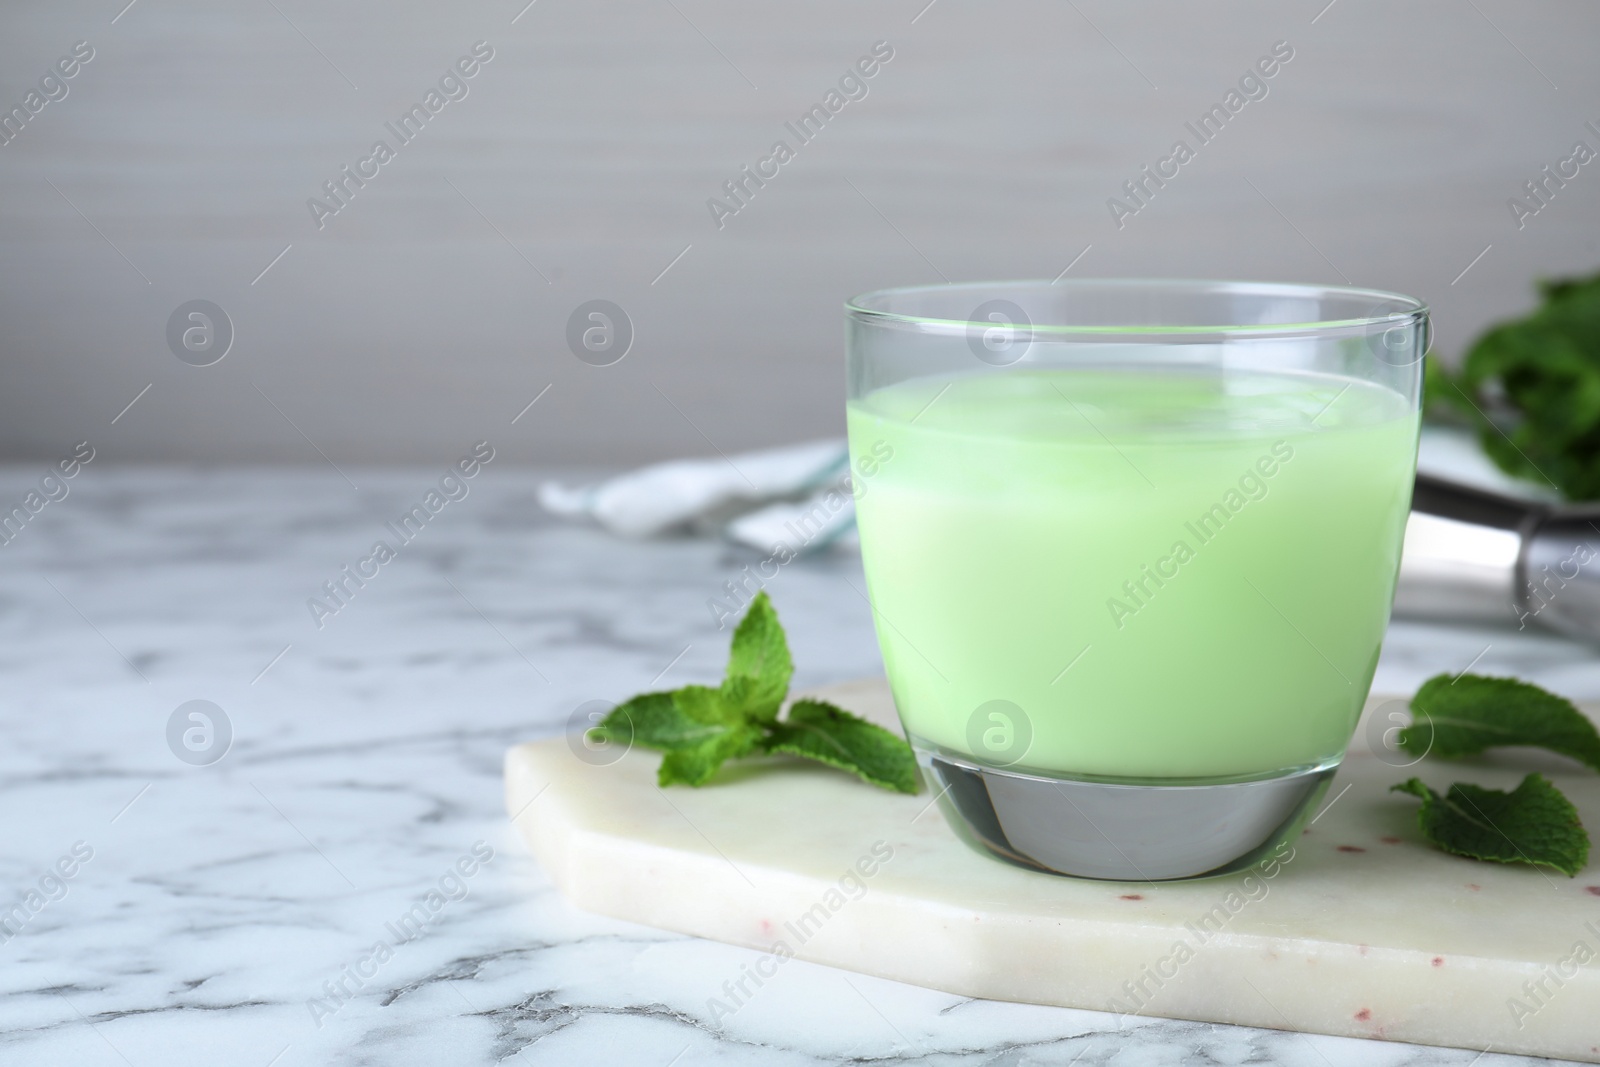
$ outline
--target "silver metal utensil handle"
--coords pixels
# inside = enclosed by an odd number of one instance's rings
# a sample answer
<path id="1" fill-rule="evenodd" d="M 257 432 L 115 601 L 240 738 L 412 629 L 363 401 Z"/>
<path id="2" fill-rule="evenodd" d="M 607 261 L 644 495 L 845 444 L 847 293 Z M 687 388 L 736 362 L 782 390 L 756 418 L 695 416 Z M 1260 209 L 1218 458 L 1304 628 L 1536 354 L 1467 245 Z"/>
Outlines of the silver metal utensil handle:
<path id="1" fill-rule="evenodd" d="M 1600 643 L 1600 508 L 1554 508 L 1419 474 L 1407 526 L 1394 610 L 1396 614 L 1464 621 L 1510 622 L 1521 628 L 1537 625 Z"/>

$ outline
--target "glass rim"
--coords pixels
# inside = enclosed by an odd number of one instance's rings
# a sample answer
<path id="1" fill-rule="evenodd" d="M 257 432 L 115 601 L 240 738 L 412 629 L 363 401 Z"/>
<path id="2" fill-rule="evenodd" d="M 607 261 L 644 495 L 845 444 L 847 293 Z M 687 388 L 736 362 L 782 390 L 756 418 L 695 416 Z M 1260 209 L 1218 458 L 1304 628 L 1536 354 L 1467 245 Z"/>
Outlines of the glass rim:
<path id="1" fill-rule="evenodd" d="M 923 332 L 964 334 L 994 327 L 993 321 L 908 314 L 870 306 L 873 302 L 886 303 L 892 297 L 926 293 L 954 293 L 963 290 L 984 291 L 999 295 L 1008 290 L 1153 291 L 1295 297 L 1339 296 L 1369 300 L 1375 305 L 1389 305 L 1390 311 L 1352 318 L 1287 323 L 1181 324 L 1120 324 L 1110 325 L 1029 323 L 1017 328 L 1035 336 L 1092 336 L 1102 338 L 1161 336 L 1173 340 L 1181 336 L 1202 337 L 1282 338 L 1391 328 L 1427 320 L 1431 312 L 1425 301 L 1390 291 L 1344 285 L 1193 279 L 1088 278 L 1057 281 L 1034 279 L 1007 281 L 942 283 L 887 288 L 860 293 L 843 304 L 848 318 L 864 324 L 909 327 Z"/>

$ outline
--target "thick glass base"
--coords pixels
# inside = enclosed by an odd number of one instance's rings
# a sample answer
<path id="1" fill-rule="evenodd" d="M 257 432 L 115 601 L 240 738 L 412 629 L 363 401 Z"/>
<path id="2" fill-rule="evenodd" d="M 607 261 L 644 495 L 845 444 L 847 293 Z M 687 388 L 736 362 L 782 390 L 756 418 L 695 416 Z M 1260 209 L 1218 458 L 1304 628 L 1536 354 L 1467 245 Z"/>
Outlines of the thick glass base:
<path id="1" fill-rule="evenodd" d="M 1244 869 L 1264 859 L 1297 829 L 1326 790 L 1339 761 L 1260 778 L 1226 781 L 1091 779 L 987 767 L 964 756 L 940 750 L 913 736 L 918 759 L 948 822 L 972 847 L 1029 869 L 1074 877 L 1126 881 L 1158 881 L 1220 875 Z"/>

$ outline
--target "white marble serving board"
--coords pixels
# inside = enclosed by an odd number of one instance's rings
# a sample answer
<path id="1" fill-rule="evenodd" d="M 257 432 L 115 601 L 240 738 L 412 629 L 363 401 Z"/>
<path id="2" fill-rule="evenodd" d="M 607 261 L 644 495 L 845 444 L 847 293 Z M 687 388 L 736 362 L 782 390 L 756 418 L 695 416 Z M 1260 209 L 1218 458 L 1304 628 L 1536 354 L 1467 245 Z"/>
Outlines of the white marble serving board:
<path id="1" fill-rule="evenodd" d="M 1386 790 L 1414 773 L 1440 791 L 1454 780 L 1510 789 L 1531 769 L 1547 774 L 1575 802 L 1588 827 L 1600 827 L 1600 777 L 1559 757 L 1505 749 L 1491 761 L 1425 761 L 1412 768 L 1391 767 L 1371 753 L 1363 723 L 1316 819 L 1272 877 L 1150 883 L 1082 881 L 1030 872 L 976 854 L 953 835 L 927 793 L 909 798 L 868 787 L 839 772 L 784 759 L 745 761 L 703 789 L 656 788 L 657 753 L 635 749 L 605 767 L 584 762 L 562 737 L 512 748 L 506 758 L 507 808 L 536 857 L 572 903 L 591 911 L 763 951 L 721 1000 L 731 1013 L 790 956 L 969 996 L 1600 1062 L 1600 865 L 1593 863 L 1575 879 L 1527 867 L 1474 862 L 1442 854 L 1420 841 L 1415 800 Z M 891 726 L 894 706 L 880 680 L 832 687 L 826 697 Z"/>

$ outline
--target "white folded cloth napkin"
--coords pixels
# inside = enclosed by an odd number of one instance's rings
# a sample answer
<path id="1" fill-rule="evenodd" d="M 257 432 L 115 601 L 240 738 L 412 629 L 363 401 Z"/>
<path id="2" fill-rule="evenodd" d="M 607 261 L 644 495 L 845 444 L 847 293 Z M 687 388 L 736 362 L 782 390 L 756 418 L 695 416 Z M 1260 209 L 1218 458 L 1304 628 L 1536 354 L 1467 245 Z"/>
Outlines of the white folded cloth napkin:
<path id="1" fill-rule="evenodd" d="M 716 534 L 761 551 L 798 555 L 832 546 L 855 544 L 855 520 L 846 441 L 832 438 L 783 447 L 704 459 L 678 460 L 655 464 L 592 484 L 574 487 L 548 481 L 539 488 L 539 502 L 549 512 L 563 517 L 587 518 L 616 533 L 632 537 L 647 537 L 683 531 Z"/>
<path id="2" fill-rule="evenodd" d="M 591 520 L 618 534 L 637 538 L 684 532 L 719 536 L 764 552 L 785 552 L 796 556 L 830 547 L 857 547 L 854 504 L 849 480 L 849 461 L 845 439 L 831 438 L 777 448 L 716 457 L 659 463 L 592 484 L 573 487 L 547 481 L 538 490 L 541 505 L 558 516 Z M 1517 495 L 1531 492 L 1524 483 L 1515 482 L 1492 467 L 1470 434 L 1444 427 L 1424 426 L 1418 467 L 1431 473 Z"/>

